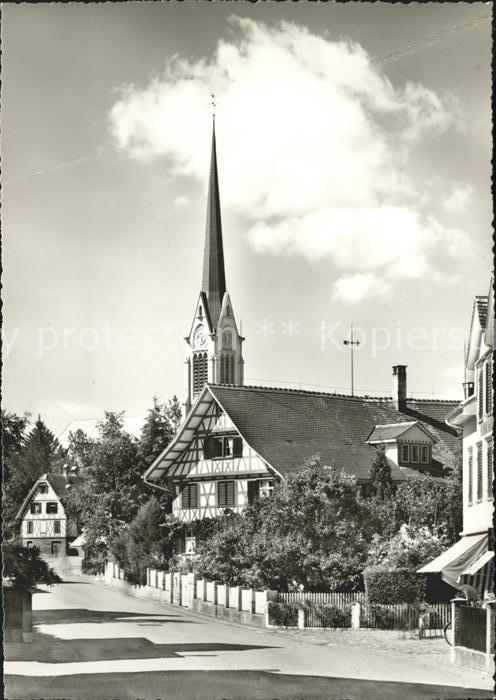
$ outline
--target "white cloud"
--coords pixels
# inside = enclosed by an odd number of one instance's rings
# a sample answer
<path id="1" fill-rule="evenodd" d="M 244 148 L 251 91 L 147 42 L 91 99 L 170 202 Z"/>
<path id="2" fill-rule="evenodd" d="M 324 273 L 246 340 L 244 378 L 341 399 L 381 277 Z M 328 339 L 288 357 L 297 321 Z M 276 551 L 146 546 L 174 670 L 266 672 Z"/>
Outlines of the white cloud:
<path id="1" fill-rule="evenodd" d="M 178 195 L 173 201 L 173 206 L 177 209 L 182 209 L 190 205 L 190 198 L 185 195 Z"/>
<path id="2" fill-rule="evenodd" d="M 353 275 L 340 277 L 334 284 L 334 289 L 333 300 L 339 300 L 349 304 L 354 304 L 360 301 L 365 297 L 376 296 L 385 296 L 389 289 L 389 285 L 383 280 L 370 273 L 358 273 Z"/>
<path id="3" fill-rule="evenodd" d="M 464 211 L 471 202 L 473 194 L 473 188 L 469 183 L 456 185 L 448 196 L 444 197 L 442 203 L 446 211 L 456 213 Z"/>
<path id="4" fill-rule="evenodd" d="M 162 77 L 145 87 L 127 86 L 110 112 L 110 126 L 120 148 L 142 163 L 158 157 L 166 159 L 171 175 L 191 176 L 205 181 L 208 173 L 210 120 L 207 115 L 209 93 L 216 87 L 218 150 L 222 204 L 247 218 L 249 240 L 256 249 L 272 253 L 290 253 L 312 258 L 329 257 L 347 276 L 380 273 L 382 278 L 418 278 L 429 274 L 436 279 L 435 258 L 451 232 L 438 221 L 421 213 L 422 200 L 408 166 L 412 150 L 427 137 L 434 137 L 460 121 L 454 98 L 439 95 L 422 85 L 410 83 L 395 88 L 360 46 L 348 41 L 333 42 L 312 34 L 303 27 L 283 22 L 275 28 L 247 19 L 231 18 L 232 37 L 219 43 L 211 59 L 192 61 L 176 58 L 169 62 Z"/>

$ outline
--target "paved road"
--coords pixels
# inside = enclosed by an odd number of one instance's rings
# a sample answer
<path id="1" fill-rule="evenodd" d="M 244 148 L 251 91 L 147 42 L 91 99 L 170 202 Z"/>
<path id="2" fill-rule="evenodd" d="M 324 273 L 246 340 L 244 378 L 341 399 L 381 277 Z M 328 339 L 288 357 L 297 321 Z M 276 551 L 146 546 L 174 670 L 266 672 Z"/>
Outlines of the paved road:
<path id="1" fill-rule="evenodd" d="M 453 667 L 449 664 L 449 653 L 418 656 L 363 646 L 353 646 L 352 637 L 344 644 L 335 641 L 316 644 L 297 636 L 243 627 L 191 614 L 187 610 L 130 597 L 100 584 L 74 582 L 62 584 L 35 594 L 33 602 L 36 631 L 34 644 L 6 644 L 5 687 L 7 698 L 32 699 L 100 700 L 107 699 L 129 700 L 166 698 L 171 700 L 266 699 L 387 700 L 492 698 L 492 682 L 475 671 Z"/>

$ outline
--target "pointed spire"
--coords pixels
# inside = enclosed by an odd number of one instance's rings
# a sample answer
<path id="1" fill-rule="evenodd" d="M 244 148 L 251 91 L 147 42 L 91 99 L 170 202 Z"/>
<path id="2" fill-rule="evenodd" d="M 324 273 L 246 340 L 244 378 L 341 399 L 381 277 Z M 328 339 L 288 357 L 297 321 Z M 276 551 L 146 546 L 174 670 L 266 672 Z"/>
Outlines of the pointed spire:
<path id="1" fill-rule="evenodd" d="M 220 202 L 216 151 L 215 118 L 215 113 L 213 119 L 212 144 L 208 196 L 204 255 L 202 289 L 207 297 L 211 321 L 215 330 L 219 319 L 223 297 L 226 289 L 222 233 Z"/>

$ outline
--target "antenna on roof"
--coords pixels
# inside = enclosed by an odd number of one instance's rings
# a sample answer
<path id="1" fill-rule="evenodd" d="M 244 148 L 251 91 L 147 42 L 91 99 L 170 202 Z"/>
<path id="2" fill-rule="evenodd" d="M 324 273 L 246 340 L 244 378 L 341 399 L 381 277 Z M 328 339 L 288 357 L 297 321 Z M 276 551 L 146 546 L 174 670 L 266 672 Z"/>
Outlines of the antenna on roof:
<path id="1" fill-rule="evenodd" d="M 357 346 L 361 343 L 357 340 L 354 340 L 353 331 L 353 324 L 351 324 L 350 333 L 350 338 L 348 341 L 347 339 L 343 340 L 343 345 L 349 345 L 351 350 L 351 396 L 354 397 L 354 367 L 353 354 L 354 346 Z"/>

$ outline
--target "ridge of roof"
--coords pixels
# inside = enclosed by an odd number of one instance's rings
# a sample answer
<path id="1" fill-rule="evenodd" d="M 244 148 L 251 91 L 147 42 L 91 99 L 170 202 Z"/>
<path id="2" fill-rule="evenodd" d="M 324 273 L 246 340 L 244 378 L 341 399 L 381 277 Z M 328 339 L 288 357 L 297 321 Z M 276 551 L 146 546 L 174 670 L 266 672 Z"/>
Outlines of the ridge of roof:
<path id="1" fill-rule="evenodd" d="M 329 391 L 320 391 L 279 387 L 274 387 L 259 385 L 246 385 L 224 384 L 208 383 L 208 386 L 212 388 L 241 390 L 258 391 L 299 394 L 305 395 L 335 397 L 347 399 L 352 401 L 383 402 L 393 402 L 392 396 L 382 396 L 376 397 L 369 395 L 357 396 Z M 437 399 L 435 398 L 427 399 L 407 398 L 407 402 L 450 404 L 457 405 L 460 401 L 457 399 Z"/>

